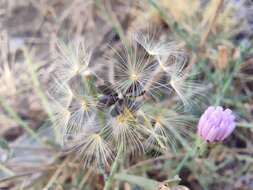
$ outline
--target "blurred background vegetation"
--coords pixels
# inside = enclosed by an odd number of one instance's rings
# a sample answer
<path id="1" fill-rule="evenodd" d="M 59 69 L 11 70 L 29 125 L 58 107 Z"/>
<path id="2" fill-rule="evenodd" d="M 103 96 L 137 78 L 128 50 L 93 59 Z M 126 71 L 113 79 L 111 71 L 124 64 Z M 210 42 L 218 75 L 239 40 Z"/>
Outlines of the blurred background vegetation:
<path id="1" fill-rule="evenodd" d="M 206 159 L 190 158 L 182 165 L 178 165 L 187 155 L 189 150 L 183 146 L 175 153 L 155 156 L 149 155 L 139 157 L 132 161 L 125 161 L 124 166 L 121 170 L 133 175 L 146 177 L 128 181 L 124 176 L 115 181 L 114 189 L 134 190 L 142 189 L 135 181 L 145 183 L 146 178 L 162 181 L 173 178 L 178 172 L 180 179 L 179 183 L 193 190 L 209 189 L 222 190 L 253 190 L 253 54 L 252 44 L 253 30 L 253 2 L 249 0 L 144 0 L 137 1 L 128 0 L 0 0 L 0 186 L 0 190 L 17 189 L 67 189 L 76 190 L 103 189 L 103 176 L 84 168 L 73 158 L 65 155 L 55 143 L 50 121 L 52 115 L 47 96 L 50 78 L 49 73 L 54 70 L 54 58 L 52 54 L 56 40 L 60 38 L 68 42 L 84 38 L 91 45 L 94 52 L 91 63 L 96 63 L 95 67 L 98 72 L 103 72 L 104 66 L 102 57 L 111 53 L 107 45 L 117 48 L 121 42 L 125 40 L 129 34 L 151 27 L 159 28 L 159 35 L 169 36 L 171 40 L 184 43 L 189 58 L 188 63 L 191 72 L 198 71 L 199 78 L 208 85 L 209 91 L 207 96 L 211 105 L 220 105 L 231 108 L 235 112 L 237 119 L 237 127 L 232 136 L 222 144 L 217 145 Z M 200 110 L 193 110 L 196 114 L 200 114 Z"/>

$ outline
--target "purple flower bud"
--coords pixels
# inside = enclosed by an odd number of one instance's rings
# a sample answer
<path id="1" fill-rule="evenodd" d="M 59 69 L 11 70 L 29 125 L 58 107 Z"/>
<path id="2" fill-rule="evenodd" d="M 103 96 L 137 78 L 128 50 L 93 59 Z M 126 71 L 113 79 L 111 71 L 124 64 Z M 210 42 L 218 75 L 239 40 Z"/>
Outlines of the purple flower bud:
<path id="1" fill-rule="evenodd" d="M 199 121 L 198 126 L 198 135 L 203 139 L 208 142 L 217 142 L 222 141 L 226 138 L 232 133 L 235 128 L 235 117 L 230 109 L 227 109 L 223 110 L 223 108 L 219 106 L 218 107 L 210 106 L 202 115 Z"/>

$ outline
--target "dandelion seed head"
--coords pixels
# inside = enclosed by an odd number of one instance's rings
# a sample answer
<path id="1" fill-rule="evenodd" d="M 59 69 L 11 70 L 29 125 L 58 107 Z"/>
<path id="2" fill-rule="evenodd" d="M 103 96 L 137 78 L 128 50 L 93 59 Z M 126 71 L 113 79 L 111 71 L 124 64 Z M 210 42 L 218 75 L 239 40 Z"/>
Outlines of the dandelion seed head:
<path id="1" fill-rule="evenodd" d="M 134 82 L 137 82 L 139 79 L 140 78 L 137 72 L 133 71 L 132 71 L 130 75 L 130 79 Z"/>
<path id="2" fill-rule="evenodd" d="M 122 93 L 120 91 L 118 94 L 119 99 L 123 99 L 124 97 Z"/>
<path id="3" fill-rule="evenodd" d="M 140 32 L 135 33 L 134 37 L 135 41 L 139 44 L 146 50 L 149 55 L 154 56 L 165 56 L 176 55 L 184 53 L 182 50 L 183 45 L 182 44 L 178 44 L 172 41 L 169 41 L 165 39 L 157 39 L 156 34 L 157 36 L 157 31 L 149 31 L 147 34 Z"/>
<path id="4" fill-rule="evenodd" d="M 96 105 L 96 99 L 90 94 L 88 89 L 83 86 L 85 86 L 84 82 L 81 77 L 75 77 L 70 80 L 69 83 L 62 83 L 55 79 L 49 92 L 52 102 L 57 102 L 58 106 L 57 107 L 53 107 L 53 111 L 55 115 L 59 115 L 64 118 L 64 124 L 60 129 L 64 134 L 73 133 L 78 133 L 81 129 L 85 127 L 87 121 L 94 117 L 95 113 Z M 58 108 L 60 104 L 60 109 Z"/>
<path id="5" fill-rule="evenodd" d="M 132 42 L 133 49 L 130 52 L 126 50 L 122 52 L 117 52 L 114 59 L 115 67 L 115 71 L 114 75 L 115 79 L 115 83 L 113 85 L 114 89 L 118 92 L 123 92 L 121 93 L 126 94 L 128 93 L 134 95 L 134 96 L 140 94 L 144 89 L 146 83 L 148 82 L 150 73 L 154 71 L 157 64 L 150 59 L 144 54 L 138 54 L 136 44 L 135 42 Z"/>
<path id="6" fill-rule="evenodd" d="M 144 129 L 146 129 L 146 134 L 148 134 L 148 137 L 145 142 L 145 148 L 148 150 L 152 149 L 155 145 L 157 151 L 167 151 L 172 150 L 170 149 L 177 150 L 175 149 L 179 144 L 184 145 L 188 145 L 183 140 L 189 138 L 189 134 L 193 131 L 190 126 L 192 126 L 192 124 L 190 118 L 188 118 L 186 114 L 182 112 L 176 112 L 174 111 L 161 108 L 158 107 L 157 109 L 158 110 L 153 113 L 148 110 L 151 108 L 146 108 L 144 107 L 143 111 L 146 118 L 146 120 L 150 121 L 151 125 L 148 125 L 148 127 Z"/>
<path id="7" fill-rule="evenodd" d="M 143 130 L 141 124 L 136 121 L 136 119 L 133 114 L 129 109 L 124 109 L 122 113 L 119 116 L 111 118 L 108 124 L 109 136 L 117 145 L 118 146 L 122 145 L 124 151 L 130 151 L 131 153 L 142 152 L 144 151 L 143 146 L 143 133 L 142 135 Z"/>
<path id="8" fill-rule="evenodd" d="M 209 87 L 203 84 L 202 84 L 196 80 L 192 79 L 193 76 L 194 78 L 194 74 L 189 74 L 185 72 L 185 67 L 186 63 L 183 61 L 179 60 L 174 63 L 166 68 L 166 72 L 169 78 L 168 85 L 169 83 L 169 91 L 173 90 L 180 100 L 185 108 L 186 109 L 188 109 L 199 104 L 199 102 L 203 102 L 205 98 L 205 93 Z"/>
<path id="9" fill-rule="evenodd" d="M 71 114 L 71 115 L 68 122 L 68 132 L 72 133 L 74 132 L 78 133 L 83 128 L 85 128 L 87 124 L 86 122 L 92 118 L 96 115 L 95 111 L 96 107 L 96 103 L 92 99 L 88 99 L 92 97 L 82 97 L 81 100 L 78 96 L 78 98 L 72 100 L 72 102 L 68 108 Z"/>
<path id="10" fill-rule="evenodd" d="M 161 122 L 161 116 L 156 116 L 155 118 L 155 122 L 156 124 L 160 124 Z"/>
<path id="11" fill-rule="evenodd" d="M 86 100 L 82 100 L 81 102 L 81 106 L 86 112 L 89 108 L 88 103 Z"/>
<path id="12" fill-rule="evenodd" d="M 63 83 L 58 79 L 54 77 L 49 84 L 48 95 L 50 100 L 55 101 L 62 105 L 64 107 L 68 107 L 70 104 L 74 95 L 70 87 L 65 83 Z"/>
<path id="13" fill-rule="evenodd" d="M 73 152 L 77 152 L 80 156 L 83 162 L 84 166 L 84 167 L 88 167 L 97 166 L 101 164 L 106 165 L 108 165 L 110 161 L 111 161 L 113 157 L 113 153 L 111 145 L 105 140 L 104 135 L 101 129 L 95 124 L 97 123 L 92 122 L 92 125 L 87 128 L 84 129 L 79 133 L 72 136 L 72 139 L 66 142 L 68 148 Z"/>
<path id="14" fill-rule="evenodd" d="M 172 80 L 171 78 L 170 83 L 171 85 L 175 90 L 176 86 L 175 87 L 176 83 L 173 78 Z"/>
<path id="15" fill-rule="evenodd" d="M 88 70 L 85 70 L 83 74 L 84 74 L 85 77 L 89 77 L 92 73 L 90 69 L 86 69 Z"/>
<path id="16" fill-rule="evenodd" d="M 94 137 L 95 141 L 99 142 L 99 144 L 102 140 L 101 136 L 98 134 L 93 134 L 92 137 L 93 139 Z"/>
<path id="17" fill-rule="evenodd" d="M 181 50 L 172 48 L 178 47 L 163 40 L 155 39 L 151 44 L 148 37 L 143 37 L 144 41 L 148 44 L 140 53 L 137 48 L 138 44 L 144 46 L 140 41 L 130 43 L 130 46 L 121 51 L 115 51 L 110 61 L 113 62 L 113 78 L 112 82 L 103 81 L 103 85 L 99 85 L 99 81 L 90 80 L 90 76 L 95 75 L 89 67 L 90 55 L 86 50 L 85 54 L 81 53 L 86 48 L 81 44 L 73 54 L 68 54 L 69 48 L 64 46 L 60 47 L 64 55 L 62 58 L 66 59 L 63 65 L 63 69 L 70 69 L 70 71 L 63 73 L 63 80 L 60 76 L 57 88 L 53 88 L 56 96 L 53 100 L 58 103 L 55 113 L 58 117 L 56 122 L 58 127 L 61 126 L 62 135 L 66 137 L 64 144 L 72 150 L 80 153 L 85 165 L 102 163 L 107 165 L 113 157 L 113 153 L 121 146 L 125 152 L 137 153 L 144 152 L 145 147 L 157 146 L 163 150 L 168 150 L 178 144 L 184 144 L 183 136 L 187 136 L 188 132 L 186 119 L 178 113 L 172 113 L 159 107 L 158 103 L 154 104 L 153 100 L 147 103 L 152 105 L 152 108 L 148 111 L 142 108 L 145 98 L 143 94 L 148 93 L 158 97 L 160 88 L 171 89 L 177 94 L 184 105 L 189 105 L 192 97 L 200 93 L 200 88 L 187 78 L 184 72 L 185 66 L 185 60 L 180 58 Z M 159 109 L 158 114 L 152 114 L 149 111 Z M 188 92 L 189 88 L 194 90 Z M 170 59 L 176 59 L 171 62 Z"/>
<path id="18" fill-rule="evenodd" d="M 122 113 L 116 117 L 116 120 L 118 124 L 126 123 L 133 120 L 133 115 L 129 109 L 125 107 L 124 106 Z"/>
<path id="19" fill-rule="evenodd" d="M 55 67 L 56 67 L 55 71 L 55 75 L 63 81 L 66 82 L 70 80 L 73 77 L 78 74 L 86 76 L 90 75 L 91 71 L 91 69 L 89 66 L 92 53 L 89 47 L 87 47 L 83 41 L 78 41 L 74 42 L 67 46 L 62 41 L 58 40 L 56 44 L 57 49 L 55 51 L 55 58 L 56 56 L 55 63 Z"/>
<path id="20" fill-rule="evenodd" d="M 64 143 L 64 136 L 66 133 L 68 126 L 68 122 L 70 118 L 71 114 L 69 110 L 64 107 L 58 102 L 54 100 L 51 101 L 51 106 L 53 113 L 53 126 L 56 130 L 58 133 L 57 137 L 56 142 L 60 143 L 62 146 Z"/>

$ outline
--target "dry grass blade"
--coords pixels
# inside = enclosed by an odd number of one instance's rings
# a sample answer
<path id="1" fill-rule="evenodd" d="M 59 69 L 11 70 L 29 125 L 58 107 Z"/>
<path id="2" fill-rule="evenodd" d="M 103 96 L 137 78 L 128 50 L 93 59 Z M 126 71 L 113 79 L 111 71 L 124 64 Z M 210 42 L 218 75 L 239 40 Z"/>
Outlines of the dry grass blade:
<path id="1" fill-rule="evenodd" d="M 203 20 L 204 24 L 207 24 L 207 28 L 202 35 L 200 41 L 200 47 L 203 47 L 208 37 L 208 36 L 212 29 L 214 24 L 215 24 L 216 18 L 218 17 L 218 13 L 221 6 L 224 0 L 215 0 L 210 2 L 208 8 L 209 10 L 205 13 L 208 13 L 205 15 Z"/>

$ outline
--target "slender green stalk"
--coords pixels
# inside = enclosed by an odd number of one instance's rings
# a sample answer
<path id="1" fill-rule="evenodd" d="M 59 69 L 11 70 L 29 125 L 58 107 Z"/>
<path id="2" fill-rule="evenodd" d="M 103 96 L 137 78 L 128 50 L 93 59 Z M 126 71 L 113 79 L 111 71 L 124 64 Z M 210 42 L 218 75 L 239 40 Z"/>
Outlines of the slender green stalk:
<path id="1" fill-rule="evenodd" d="M 26 49 L 23 49 L 24 57 L 25 57 L 25 61 L 28 67 L 29 72 L 31 75 L 31 80 L 35 89 L 36 92 L 40 99 L 41 99 L 42 103 L 43 106 L 50 118 L 53 118 L 53 115 L 49 105 L 48 100 L 45 94 L 41 88 L 41 86 L 37 76 L 35 65 L 33 64 L 31 59 L 30 58 Z"/>
<path id="2" fill-rule="evenodd" d="M 176 22 L 173 18 L 169 16 L 161 5 L 159 5 L 159 1 L 153 0 L 147 0 L 150 5 L 155 8 L 163 19 L 167 24 L 169 26 L 173 29 L 172 32 L 177 36 L 186 42 L 188 47 L 189 47 L 193 50 L 196 50 L 195 39 L 186 32 L 183 29 L 178 22 Z"/>
<path id="3" fill-rule="evenodd" d="M 235 124 L 237 125 L 235 126 L 242 128 L 253 128 L 253 123 L 239 122 Z"/>
<path id="4" fill-rule="evenodd" d="M 177 175 L 181 170 L 189 159 L 195 155 L 197 150 L 197 145 L 196 147 L 188 151 L 187 152 L 187 153 L 181 161 L 177 166 L 176 170 L 173 172 L 173 176 Z"/>
<path id="5" fill-rule="evenodd" d="M 120 164 L 120 160 L 122 159 L 123 153 L 123 146 L 122 143 L 119 147 L 119 149 L 116 157 L 111 167 L 110 173 L 105 182 L 105 186 L 104 186 L 103 190 L 110 190 L 112 185 L 112 183 L 114 176 L 116 173 L 118 169 Z"/>
<path id="6" fill-rule="evenodd" d="M 0 95 L 0 104 L 3 108 L 17 123 L 18 124 L 35 140 L 41 144 L 45 144 L 44 143 L 38 135 L 29 127 L 27 123 L 22 120 L 11 106 L 7 104 L 7 103 Z"/>
<path id="7" fill-rule="evenodd" d="M 4 165 L 0 163 L 0 170 L 1 170 L 5 173 L 10 176 L 14 176 L 16 174 Z"/>
<path id="8" fill-rule="evenodd" d="M 208 152 L 208 146 L 209 146 L 206 142 L 202 140 L 198 137 L 197 138 L 195 142 L 195 147 L 189 150 L 187 153 L 178 165 L 174 173 L 173 174 L 175 175 L 179 173 L 180 171 L 184 166 L 189 159 L 197 155 L 198 156 L 200 157 L 207 156 Z"/>
<path id="9" fill-rule="evenodd" d="M 23 53 L 25 58 L 25 61 L 28 67 L 27 67 L 31 76 L 31 80 L 32 82 L 36 93 L 40 99 L 43 106 L 43 107 L 48 115 L 51 121 L 54 121 L 54 117 L 48 101 L 48 99 L 42 89 L 39 81 L 37 75 L 35 65 L 32 61 L 26 49 L 23 49 Z M 53 128 L 54 130 L 54 134 L 57 139 L 59 135 L 57 130 L 55 129 L 57 128 Z"/>
<path id="10" fill-rule="evenodd" d="M 232 80 L 234 76 L 234 75 L 238 70 L 239 67 L 238 66 L 242 63 L 243 55 L 245 50 L 241 50 L 240 53 L 240 54 L 236 61 L 235 61 L 233 69 L 231 73 L 228 73 L 226 74 L 230 76 L 226 76 L 227 78 L 223 84 L 224 84 L 222 88 L 220 93 L 217 93 L 217 95 L 215 105 L 219 105 L 222 100 L 224 97 L 228 89 L 232 82 Z"/>

